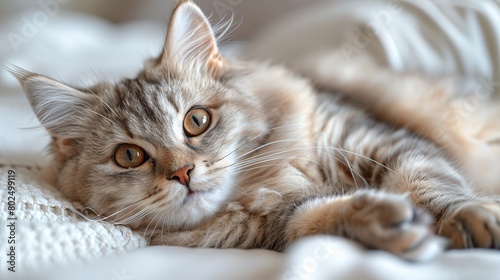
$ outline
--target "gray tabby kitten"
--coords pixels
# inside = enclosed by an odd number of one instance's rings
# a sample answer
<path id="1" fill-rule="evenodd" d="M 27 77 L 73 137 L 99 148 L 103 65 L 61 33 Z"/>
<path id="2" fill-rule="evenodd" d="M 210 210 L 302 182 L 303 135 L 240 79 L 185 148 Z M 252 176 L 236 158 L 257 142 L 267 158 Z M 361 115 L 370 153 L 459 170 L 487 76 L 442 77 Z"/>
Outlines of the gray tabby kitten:
<path id="1" fill-rule="evenodd" d="M 498 202 L 478 195 L 445 150 L 406 129 L 394 127 L 378 121 L 332 94 L 316 92 L 307 81 L 277 66 L 229 60 L 221 56 L 210 25 L 200 9 L 193 2 L 183 1 L 174 11 L 163 50 L 159 57 L 148 62 L 136 78 L 123 80 L 116 84 L 100 83 L 88 89 L 77 89 L 43 76 L 19 69 L 12 70 L 20 81 L 36 115 L 52 137 L 53 166 L 57 172 L 57 186 L 68 198 L 82 203 L 114 223 L 126 224 L 151 235 L 151 243 L 195 247 L 236 248 L 264 248 L 281 251 L 299 237 L 321 234 L 344 236 L 376 249 L 386 250 L 409 260 L 423 260 L 433 257 L 443 249 L 441 235 L 450 239 L 454 248 L 500 248 L 500 207 Z"/>

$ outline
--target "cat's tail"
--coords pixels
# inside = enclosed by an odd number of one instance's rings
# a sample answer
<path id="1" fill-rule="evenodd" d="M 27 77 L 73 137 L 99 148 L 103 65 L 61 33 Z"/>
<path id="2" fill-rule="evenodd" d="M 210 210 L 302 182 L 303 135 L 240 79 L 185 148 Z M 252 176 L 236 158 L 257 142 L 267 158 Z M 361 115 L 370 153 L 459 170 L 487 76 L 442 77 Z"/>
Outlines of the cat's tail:
<path id="1" fill-rule="evenodd" d="M 479 191 L 486 194 L 500 194 L 500 99 L 492 103 L 491 92 L 487 87 L 478 87 L 476 91 L 461 97 L 456 96 L 452 79 L 432 81 L 417 75 L 408 75 L 396 74 L 379 66 L 366 56 L 346 62 L 340 51 L 317 54 L 306 58 L 297 64 L 296 70 L 310 78 L 319 88 L 339 92 L 366 109 L 377 118 L 394 125 L 407 128 L 441 146 L 460 164 Z"/>

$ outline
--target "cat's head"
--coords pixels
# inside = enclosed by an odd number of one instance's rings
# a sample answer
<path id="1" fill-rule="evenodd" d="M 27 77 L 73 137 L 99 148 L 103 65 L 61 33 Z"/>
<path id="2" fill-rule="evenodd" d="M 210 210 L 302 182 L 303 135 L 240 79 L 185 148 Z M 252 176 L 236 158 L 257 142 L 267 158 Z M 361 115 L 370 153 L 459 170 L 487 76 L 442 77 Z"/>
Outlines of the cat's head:
<path id="1" fill-rule="evenodd" d="M 149 61 L 136 78 L 124 80 L 115 84 L 101 83 L 89 88 L 75 88 L 46 77 L 22 70 L 15 71 L 37 117 L 53 139 L 51 146 L 58 177 L 58 187 L 69 197 L 80 201 L 100 214 L 118 222 L 130 224 L 137 226 L 156 220 L 166 228 L 185 228 L 196 224 L 215 213 L 233 190 L 235 175 L 234 166 L 239 156 L 258 145 L 268 128 L 263 108 L 241 79 L 234 78 L 239 75 L 220 54 L 213 31 L 209 23 L 199 8 L 191 2 L 183 2 L 174 11 L 167 34 L 163 51 L 158 58 Z"/>

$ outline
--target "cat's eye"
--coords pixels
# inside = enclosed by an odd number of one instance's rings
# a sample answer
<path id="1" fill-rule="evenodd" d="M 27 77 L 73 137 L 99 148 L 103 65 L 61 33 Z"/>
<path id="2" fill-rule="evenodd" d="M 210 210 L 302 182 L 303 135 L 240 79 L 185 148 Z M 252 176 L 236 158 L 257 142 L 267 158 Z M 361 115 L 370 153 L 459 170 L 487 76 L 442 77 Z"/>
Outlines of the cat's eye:
<path id="1" fill-rule="evenodd" d="M 200 107 L 194 107 L 187 113 L 184 119 L 183 125 L 186 136 L 193 137 L 198 136 L 207 130 L 210 124 L 211 118 L 210 114 L 207 109 Z"/>
<path id="2" fill-rule="evenodd" d="M 128 168 L 134 168 L 139 166 L 143 164 L 147 159 L 147 155 L 144 150 L 140 147 L 136 145 L 130 144 L 121 144 L 116 150 L 114 156 L 114 160 L 119 167 Z"/>

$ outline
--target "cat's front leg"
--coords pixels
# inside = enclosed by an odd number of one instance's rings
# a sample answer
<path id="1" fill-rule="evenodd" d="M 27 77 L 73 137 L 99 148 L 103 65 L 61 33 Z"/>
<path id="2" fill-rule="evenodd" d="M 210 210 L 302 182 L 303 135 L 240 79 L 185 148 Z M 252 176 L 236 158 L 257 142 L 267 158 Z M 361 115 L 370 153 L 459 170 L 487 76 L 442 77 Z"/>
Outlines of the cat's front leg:
<path id="1" fill-rule="evenodd" d="M 368 247 L 388 251 L 409 260 L 424 260 L 432 258 L 443 251 L 446 242 L 441 238 L 433 234 L 430 226 L 432 222 L 431 216 L 419 208 L 415 208 L 405 196 L 384 192 L 368 190 L 362 190 L 348 196 L 329 198 L 319 198 L 306 201 L 297 209 L 287 225 L 286 234 L 290 239 L 296 239 L 305 236 L 324 234 L 328 234 L 347 237 L 363 244 Z"/>

